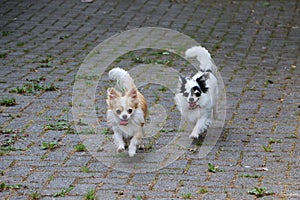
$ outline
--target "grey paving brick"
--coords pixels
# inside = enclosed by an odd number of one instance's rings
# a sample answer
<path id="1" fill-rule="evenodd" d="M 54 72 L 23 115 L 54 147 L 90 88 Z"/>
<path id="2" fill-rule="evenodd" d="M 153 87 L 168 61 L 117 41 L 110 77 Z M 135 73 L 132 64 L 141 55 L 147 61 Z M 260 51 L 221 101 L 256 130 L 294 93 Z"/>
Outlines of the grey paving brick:
<path id="1" fill-rule="evenodd" d="M 107 171 L 107 168 L 103 163 L 99 162 L 92 162 L 89 166 L 89 168 L 91 171 L 103 173 Z"/>
<path id="2" fill-rule="evenodd" d="M 178 184 L 177 181 L 173 180 L 172 178 L 162 177 L 161 179 L 160 177 L 154 187 L 154 190 L 159 191 L 171 191 L 175 189 Z"/>
<path id="3" fill-rule="evenodd" d="M 1 168 L 0 168 L 2 171 L 6 169 L 13 164 L 13 160 L 2 159 L 0 160 L 1 162 Z"/>
<path id="4" fill-rule="evenodd" d="M 20 166 L 16 166 L 18 167 L 12 167 L 12 169 L 6 173 L 7 176 L 18 177 L 23 177 L 23 178 L 27 176 L 30 172 L 32 169 L 32 168 Z"/>
<path id="5" fill-rule="evenodd" d="M 101 189 L 97 191 L 96 195 L 99 200 L 103 200 L 111 198 L 112 199 L 118 198 L 117 197 L 118 195 L 116 191 L 110 190 L 103 190 Z"/>
<path id="6" fill-rule="evenodd" d="M 56 200 L 79 200 L 83 198 L 79 196 L 66 196 L 64 197 L 55 197 Z M 54 198 L 52 197 L 44 197 L 41 199 L 46 200 L 51 200 Z"/>
<path id="7" fill-rule="evenodd" d="M 75 155 L 69 158 L 65 164 L 65 166 L 86 166 L 86 165 L 91 158 L 88 156 L 80 156 L 75 154 Z"/>
<path id="8" fill-rule="evenodd" d="M 204 196 L 203 199 L 206 200 L 221 199 L 226 199 L 226 194 L 208 194 Z"/>
<path id="9" fill-rule="evenodd" d="M 48 171 L 44 172 L 34 172 L 30 174 L 27 178 L 27 181 L 31 183 L 38 183 L 42 184 L 48 180 L 51 175 L 52 177 L 53 173 L 51 172 L 47 172 Z"/>
<path id="10" fill-rule="evenodd" d="M 94 190 L 96 186 L 92 184 L 77 184 L 72 191 L 71 190 L 69 194 L 72 195 L 83 195 L 87 194 L 89 190 Z"/>
<path id="11" fill-rule="evenodd" d="M 51 188 L 69 188 L 70 184 L 71 186 L 75 180 L 75 178 L 71 177 L 73 178 L 61 177 L 57 177 L 56 179 L 56 177 L 49 183 L 48 187 Z"/>

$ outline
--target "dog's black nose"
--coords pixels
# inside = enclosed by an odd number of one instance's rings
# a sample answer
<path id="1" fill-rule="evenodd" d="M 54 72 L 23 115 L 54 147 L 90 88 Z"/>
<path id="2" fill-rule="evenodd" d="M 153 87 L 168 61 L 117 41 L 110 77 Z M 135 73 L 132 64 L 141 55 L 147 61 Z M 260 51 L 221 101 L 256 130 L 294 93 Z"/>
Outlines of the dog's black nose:
<path id="1" fill-rule="evenodd" d="M 122 115 L 122 117 L 125 121 L 127 119 L 127 115 Z"/>
<path id="2" fill-rule="evenodd" d="M 189 101 L 192 102 L 194 101 L 194 98 L 189 98 Z"/>

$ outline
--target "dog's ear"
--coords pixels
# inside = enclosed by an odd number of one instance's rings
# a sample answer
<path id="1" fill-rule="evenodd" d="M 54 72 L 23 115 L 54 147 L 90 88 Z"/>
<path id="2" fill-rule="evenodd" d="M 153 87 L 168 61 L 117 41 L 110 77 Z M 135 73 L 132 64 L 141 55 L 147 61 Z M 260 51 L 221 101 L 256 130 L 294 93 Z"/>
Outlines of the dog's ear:
<path id="1" fill-rule="evenodd" d="M 204 81 L 205 79 L 205 81 L 209 79 L 210 75 L 210 73 L 206 72 L 201 76 Z"/>
<path id="2" fill-rule="evenodd" d="M 133 99 L 137 99 L 137 89 L 136 88 L 132 88 L 127 92 L 126 96 L 131 97 Z"/>
<path id="3" fill-rule="evenodd" d="M 185 77 L 181 75 L 180 76 L 179 81 L 180 81 L 182 85 L 186 84 L 187 81 Z"/>
<path id="4" fill-rule="evenodd" d="M 206 80 L 209 79 L 209 73 L 204 73 L 203 75 L 196 79 L 196 81 L 200 87 L 201 91 L 205 93 L 207 92 L 208 88 L 206 86 Z"/>
<path id="5" fill-rule="evenodd" d="M 136 108 L 138 107 L 139 103 L 138 96 L 138 92 L 136 88 L 132 88 L 127 92 L 126 96 L 132 99 L 131 103 L 133 103 L 133 107 Z"/>
<path id="6" fill-rule="evenodd" d="M 187 82 L 186 78 L 181 75 L 180 74 L 179 80 L 180 84 L 179 82 L 179 92 L 182 93 L 185 91 L 185 85 Z"/>
<path id="7" fill-rule="evenodd" d="M 117 92 L 114 88 L 110 88 L 107 90 L 108 96 L 108 100 L 113 100 L 121 96 L 119 92 Z"/>

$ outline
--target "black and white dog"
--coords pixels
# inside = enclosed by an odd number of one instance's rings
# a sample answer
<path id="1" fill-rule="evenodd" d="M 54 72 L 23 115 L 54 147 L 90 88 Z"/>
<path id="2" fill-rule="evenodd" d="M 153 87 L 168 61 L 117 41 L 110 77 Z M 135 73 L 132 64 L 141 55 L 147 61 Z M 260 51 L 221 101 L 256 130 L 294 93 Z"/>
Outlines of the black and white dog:
<path id="1" fill-rule="evenodd" d="M 190 78 L 191 77 L 184 77 L 180 76 L 180 80 L 179 89 L 175 97 L 175 102 L 182 116 L 188 123 L 194 127 L 192 132 L 189 137 L 192 139 L 197 139 L 201 133 L 205 132 L 209 127 L 212 121 L 212 117 L 216 115 L 216 106 L 219 92 L 218 89 L 217 79 L 212 72 L 217 69 L 208 51 L 204 47 L 200 46 L 196 46 L 188 49 L 185 53 L 186 58 L 196 57 L 200 63 L 199 68 L 199 72 Z"/>

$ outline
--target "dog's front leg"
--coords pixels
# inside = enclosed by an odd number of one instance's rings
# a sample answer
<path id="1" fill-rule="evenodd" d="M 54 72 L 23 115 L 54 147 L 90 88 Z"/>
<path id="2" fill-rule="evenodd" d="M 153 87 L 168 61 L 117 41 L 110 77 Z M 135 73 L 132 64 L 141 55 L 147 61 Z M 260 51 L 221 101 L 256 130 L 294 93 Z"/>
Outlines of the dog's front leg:
<path id="1" fill-rule="evenodd" d="M 197 120 L 196 124 L 192 132 L 189 137 L 192 139 L 198 139 L 200 134 L 206 131 L 211 123 L 211 109 L 208 109 L 203 112 L 200 113 L 202 113 L 201 117 Z"/>
<path id="2" fill-rule="evenodd" d="M 138 133 L 134 135 L 132 139 L 131 138 L 130 143 L 128 149 L 129 156 L 132 157 L 136 154 L 137 145 L 139 144 L 141 139 L 143 135 L 142 128 L 138 131 Z"/>
<path id="3" fill-rule="evenodd" d="M 203 118 L 199 118 L 196 123 L 194 128 L 193 129 L 193 130 L 189 137 L 191 139 L 198 139 L 199 135 L 200 135 L 199 128 L 204 123 L 204 119 Z"/>
<path id="4" fill-rule="evenodd" d="M 117 129 L 113 129 L 114 133 L 114 141 L 117 146 L 117 151 L 119 152 L 123 152 L 125 149 L 125 147 L 123 139 L 122 133 L 121 131 Z"/>

